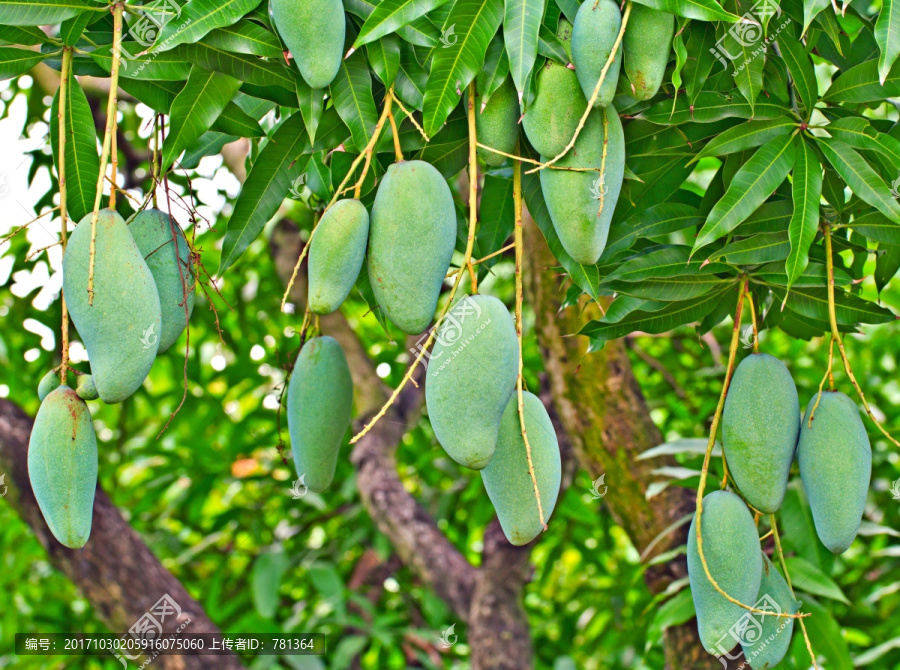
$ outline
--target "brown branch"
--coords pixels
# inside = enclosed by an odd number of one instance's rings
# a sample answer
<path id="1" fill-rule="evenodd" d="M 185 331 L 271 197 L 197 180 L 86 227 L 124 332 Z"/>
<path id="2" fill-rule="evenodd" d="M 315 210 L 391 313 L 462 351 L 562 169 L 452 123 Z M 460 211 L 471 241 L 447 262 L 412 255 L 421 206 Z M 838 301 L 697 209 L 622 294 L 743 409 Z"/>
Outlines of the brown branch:
<path id="1" fill-rule="evenodd" d="M 114 634 L 123 634 L 164 595 L 168 594 L 182 609 L 182 622 L 186 617 L 191 620 L 184 632 L 194 634 L 204 633 L 221 635 L 218 628 L 181 584 L 160 562 L 122 516 L 104 492 L 98 488 L 94 502 L 91 538 L 82 550 L 66 549 L 54 539 L 45 523 L 30 486 L 27 470 L 27 449 L 33 421 L 21 408 L 8 400 L 0 399 L 0 472 L 7 473 L 8 494 L 4 500 L 10 502 L 46 549 L 52 564 L 69 577 L 95 609 L 98 618 L 105 623 Z M 244 667 L 236 656 L 187 656 L 161 655 L 153 661 L 153 666 L 168 670 L 236 670 Z"/>

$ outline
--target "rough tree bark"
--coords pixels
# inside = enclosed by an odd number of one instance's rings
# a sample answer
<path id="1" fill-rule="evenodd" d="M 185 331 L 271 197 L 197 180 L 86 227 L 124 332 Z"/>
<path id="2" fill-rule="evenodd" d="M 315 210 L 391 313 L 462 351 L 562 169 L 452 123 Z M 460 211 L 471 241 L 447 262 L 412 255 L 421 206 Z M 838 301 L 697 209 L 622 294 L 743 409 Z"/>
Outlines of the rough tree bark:
<path id="1" fill-rule="evenodd" d="M 181 608 L 183 615 L 173 624 L 170 618 L 164 624 L 165 633 L 174 632 L 180 623 L 190 619 L 185 633 L 222 635 L 200 605 L 190 596 L 182 585 L 156 558 L 122 516 L 103 491 L 98 488 L 94 501 L 92 534 L 86 546 L 79 550 L 69 550 L 57 542 L 46 525 L 33 494 L 27 474 L 27 449 L 33 421 L 19 406 L 0 398 L 0 471 L 9 474 L 6 480 L 9 490 L 6 498 L 29 525 L 47 552 L 51 563 L 69 577 L 95 609 L 99 618 L 115 633 L 123 634 L 167 593 Z M 159 655 L 152 664 L 164 670 L 236 670 L 244 667 L 236 656 L 187 656 Z"/>
<path id="2" fill-rule="evenodd" d="M 526 222 L 526 288 L 535 316 L 536 335 L 550 383 L 554 405 L 580 464 L 594 479 L 605 473 L 608 492 L 604 500 L 615 522 L 625 530 L 636 549 L 649 559 L 685 542 L 688 526 L 684 524 L 662 536 L 665 530 L 695 510 L 695 496 L 692 490 L 672 486 L 647 501 L 646 491 L 653 478 L 651 470 L 676 463 L 668 457 L 637 461 L 637 455 L 662 441 L 633 373 L 623 340 L 609 341 L 600 352 L 587 354 L 588 338 L 566 336 L 576 333 L 586 321 L 599 316 L 598 306 L 583 300 L 579 305 L 563 309 L 559 266 L 534 222 L 530 220 Z M 664 635 L 667 667 L 676 670 L 721 668 L 720 661 L 703 651 L 693 620 L 684 625 L 667 629 Z M 652 593 L 660 593 L 673 581 L 687 576 L 685 556 L 648 567 L 644 577 Z M 733 662 L 736 668 L 742 658 Z"/>

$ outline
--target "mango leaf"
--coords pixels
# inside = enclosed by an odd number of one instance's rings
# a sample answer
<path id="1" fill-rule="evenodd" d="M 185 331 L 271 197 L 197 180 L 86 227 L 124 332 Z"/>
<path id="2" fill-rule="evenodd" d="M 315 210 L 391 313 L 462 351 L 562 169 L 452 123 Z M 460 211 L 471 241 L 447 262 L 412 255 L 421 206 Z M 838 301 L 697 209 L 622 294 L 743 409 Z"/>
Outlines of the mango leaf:
<path id="1" fill-rule="evenodd" d="M 395 91 L 405 104 L 417 110 L 421 110 L 423 106 L 425 89 L 428 79 L 428 75 L 416 59 L 412 47 L 403 41 L 400 46 L 400 52 L 401 56 L 400 65 L 395 82 Z"/>
<path id="2" fill-rule="evenodd" d="M 105 6 L 101 8 L 84 0 L 0 0 L 0 24 L 11 26 L 34 26 L 58 23 L 87 10 L 107 10 Z"/>
<path id="3" fill-rule="evenodd" d="M 482 109 L 501 85 L 509 74 L 509 61 L 502 36 L 498 33 L 491 41 L 487 50 L 483 67 L 476 77 L 476 88 L 481 100 Z"/>
<path id="4" fill-rule="evenodd" d="M 691 56 L 685 64 L 683 77 L 689 103 L 693 105 L 701 92 L 712 68 L 715 63 L 714 49 L 716 40 L 716 32 L 713 24 L 706 22 L 690 24 L 691 31 L 686 47 L 688 52 Z"/>
<path id="5" fill-rule="evenodd" d="M 120 69 L 120 78 L 131 79 L 166 81 L 186 80 L 190 74 L 191 66 L 187 53 L 182 47 L 150 57 L 140 57 L 130 58 L 125 54 L 139 54 L 144 47 L 138 42 L 123 42 L 121 47 L 123 56 Z M 112 63 L 111 46 L 106 44 L 90 52 L 90 58 L 102 68 L 106 73 L 110 72 Z"/>
<path id="6" fill-rule="evenodd" d="M 784 180 L 793 165 L 795 145 L 791 134 L 772 139 L 757 150 L 751 158 L 740 169 L 731 181 L 725 194 L 712 209 L 694 245 L 695 251 L 723 236 L 732 230 L 758 208 Z"/>
<path id="7" fill-rule="evenodd" d="M 794 84 L 806 113 L 804 118 L 808 120 L 818 99 L 817 80 L 812 62 L 803 44 L 796 35 L 796 31 L 784 30 L 784 39 L 778 39 L 778 44 Z"/>
<path id="8" fill-rule="evenodd" d="M 456 0 L 446 23 L 442 46 L 434 50 L 431 71 L 426 84 L 424 99 L 424 131 L 429 136 L 435 135 L 459 101 L 459 96 L 480 70 L 489 43 L 500 24 L 503 13 L 503 0 Z"/>
<path id="9" fill-rule="evenodd" d="M 371 313 L 375 315 L 376 319 L 390 339 L 390 333 L 386 316 L 383 309 L 378 304 L 371 283 L 370 277 L 368 273 L 368 261 L 366 260 L 362 265 L 355 287 L 366 302 Z"/>
<path id="10" fill-rule="evenodd" d="M 26 72 L 45 59 L 48 54 L 43 54 L 37 51 L 5 46 L 0 46 L 0 80 L 9 79 L 20 75 Z"/>
<path id="11" fill-rule="evenodd" d="M 827 269 L 824 263 L 818 262 L 810 262 L 803 274 L 796 278 L 791 286 L 812 287 L 818 287 L 827 286 Z M 753 278 L 761 281 L 787 287 L 787 274 L 785 262 L 771 262 L 752 273 Z M 849 286 L 854 282 L 849 274 L 840 268 L 834 267 L 835 286 Z"/>
<path id="12" fill-rule="evenodd" d="M 875 25 L 874 37 L 879 47 L 880 55 L 878 62 L 878 71 L 880 80 L 883 84 L 892 66 L 900 53 L 900 2 L 893 0 L 882 0 L 881 10 Z"/>
<path id="13" fill-rule="evenodd" d="M 874 151 L 887 157 L 895 168 L 900 169 L 900 142 L 890 135 L 878 132 L 866 119 L 861 117 L 850 116 L 833 120 L 826 128 L 830 135 L 836 139 L 856 149 Z"/>
<path id="14" fill-rule="evenodd" d="M 212 30 L 200 42 L 206 45 L 226 51 L 277 59 L 282 57 L 283 50 L 280 41 L 273 33 L 254 22 L 247 20 L 241 20 L 232 25 Z"/>
<path id="15" fill-rule="evenodd" d="M 324 105 L 324 91 L 311 88 L 300 76 L 295 78 L 295 83 L 300 112 L 303 118 L 311 141 L 315 141 L 318 124 L 322 116 Z"/>
<path id="16" fill-rule="evenodd" d="M 879 243 L 879 251 L 884 251 L 876 259 L 876 265 L 873 277 L 879 294 L 900 269 L 900 245 Z"/>
<path id="17" fill-rule="evenodd" d="M 260 0 L 191 0 L 182 7 L 178 15 L 169 19 L 163 26 L 152 48 L 154 52 L 167 50 L 184 43 L 194 43 L 214 29 L 233 24 L 260 4 Z"/>
<path id="18" fill-rule="evenodd" d="M 714 0 L 639 0 L 639 3 L 652 8 L 681 17 L 696 19 L 703 21 L 725 21 L 729 23 L 734 23 L 740 20 L 739 16 L 727 12 Z"/>
<path id="19" fill-rule="evenodd" d="M 162 171 L 166 171 L 186 148 L 192 145 L 211 127 L 240 86 L 241 82 L 229 76 L 195 67 L 192 71 L 185 86 L 172 103 L 170 128 L 163 145 Z"/>
<path id="20" fill-rule="evenodd" d="M 31 46 L 48 43 L 50 39 L 39 27 L 31 26 L 21 26 L 5 25 L 0 25 L 0 40 L 6 43 Z"/>
<path id="21" fill-rule="evenodd" d="M 542 24 L 539 31 L 538 46 L 538 53 L 547 58 L 555 61 L 560 64 L 565 65 L 569 62 L 569 58 L 563 43 L 553 32 L 549 30 L 545 24 Z"/>
<path id="22" fill-rule="evenodd" d="M 234 135 L 229 135 L 211 130 L 206 132 L 191 146 L 187 149 L 179 162 L 180 166 L 186 169 L 196 169 L 203 158 L 208 156 L 212 156 L 220 153 L 223 147 L 227 144 L 238 140 L 242 136 Z"/>
<path id="23" fill-rule="evenodd" d="M 293 91 L 296 86 L 290 70 L 281 63 L 273 61 L 268 61 L 249 55 L 228 52 L 220 48 L 198 43 L 199 44 L 186 44 L 181 47 L 185 55 L 190 62 L 206 69 L 223 73 L 247 83 L 263 87 L 277 86 Z M 165 56 L 161 53 L 154 61 Z"/>
<path id="24" fill-rule="evenodd" d="M 399 38 L 395 35 L 387 35 L 380 39 L 369 43 L 366 48 L 369 63 L 377 76 L 387 89 L 393 84 L 400 66 L 400 47 Z"/>
<path id="25" fill-rule="evenodd" d="M 335 107 L 344 122 L 350 129 L 353 142 L 361 152 L 370 139 L 378 120 L 378 113 L 372 93 L 372 84 L 368 66 L 361 51 L 355 51 L 352 55 L 342 61 L 338 72 L 330 88 Z"/>
<path id="26" fill-rule="evenodd" d="M 65 46 L 76 46 L 84 31 L 88 24 L 98 17 L 92 12 L 83 12 L 61 22 L 58 38 Z"/>
<path id="27" fill-rule="evenodd" d="M 829 0 L 803 0 L 803 27 L 801 35 L 805 35 L 814 18 L 824 9 L 830 5 Z"/>
<path id="28" fill-rule="evenodd" d="M 439 43 L 440 33 L 425 17 L 420 17 L 403 26 L 396 29 L 397 34 L 405 41 L 411 44 L 430 48 L 435 46 Z M 377 0 L 344 0 L 345 10 L 365 20 L 372 14 L 378 5 Z"/>
<path id="29" fill-rule="evenodd" d="M 794 588 L 814 595 L 821 596 L 849 605 L 851 604 L 838 585 L 819 569 L 804 559 L 796 556 L 786 558 L 787 569 L 791 576 Z"/>
<path id="30" fill-rule="evenodd" d="M 689 260 L 690 248 L 686 246 L 674 246 L 665 245 L 652 248 L 621 264 L 602 280 L 603 284 L 613 281 L 640 282 L 653 278 L 664 278 L 684 275 L 711 274 L 715 272 L 729 272 L 730 268 L 724 265 L 714 264 L 707 264 L 704 268 L 701 260 Z"/>
<path id="31" fill-rule="evenodd" d="M 835 290 L 835 306 L 837 324 L 852 326 L 861 323 L 873 324 L 890 322 L 896 319 L 895 315 L 888 309 L 848 292 Z M 819 320 L 827 325 L 829 321 L 827 288 L 802 288 L 794 286 L 788 299 L 787 306 L 794 312 L 802 317 Z M 779 302 L 783 302 L 786 294 L 779 287 L 771 287 Z"/>
<path id="32" fill-rule="evenodd" d="M 720 93 L 709 91 L 704 91 L 698 95 L 693 107 L 687 98 L 679 98 L 674 105 L 669 101 L 665 100 L 655 104 L 645 111 L 641 112 L 638 118 L 660 125 L 672 126 L 687 123 L 709 123 L 728 118 L 740 118 L 760 120 L 773 119 L 792 113 L 790 109 L 778 104 L 759 101 L 752 109 L 749 103 L 738 100 L 733 100 Z"/>
<path id="33" fill-rule="evenodd" d="M 96 196 L 97 180 L 100 171 L 96 132 L 91 107 L 76 77 L 70 76 L 67 89 L 68 93 L 64 123 L 65 135 L 65 162 L 68 217 L 77 222 L 93 209 Z M 50 115 L 50 134 L 51 146 L 55 164 L 59 167 L 58 126 L 59 91 L 58 89 L 51 106 Z"/>
<path id="34" fill-rule="evenodd" d="M 605 316 L 598 320 L 593 320 L 584 325 L 579 333 L 599 343 L 625 336 L 632 332 L 640 331 L 652 334 L 658 334 L 672 330 L 679 326 L 698 321 L 712 311 L 718 302 L 722 301 L 730 289 L 725 289 L 712 292 L 698 299 L 671 302 L 661 309 L 653 311 L 636 310 L 614 323 L 608 323 Z M 596 349 L 596 344 L 591 344 Z"/>
<path id="35" fill-rule="evenodd" d="M 540 27 L 544 11 L 544 0 L 505 0 L 505 13 L 503 21 L 503 34 L 510 65 L 510 72 L 517 90 L 521 93 L 524 89 L 527 79 L 533 68 L 537 54 L 538 39 Z"/>
<path id="36" fill-rule="evenodd" d="M 707 156 L 720 156 L 739 152 L 762 145 L 774 138 L 791 133 L 798 125 L 796 119 L 788 116 L 782 116 L 771 120 L 752 120 L 726 130 L 709 141 L 691 162 L 695 162 Z"/>
<path id="37" fill-rule="evenodd" d="M 820 148 L 827 159 L 851 189 L 857 197 L 878 209 L 894 222 L 900 223 L 900 206 L 882 179 L 864 159 L 851 147 L 836 139 L 817 138 Z"/>
<path id="38" fill-rule="evenodd" d="M 733 281 L 717 277 L 712 274 L 691 274 L 671 277 L 663 277 L 644 280 L 639 282 L 613 281 L 604 281 L 603 287 L 625 295 L 643 299 L 661 301 L 683 301 L 700 297 Z"/>
<path id="39" fill-rule="evenodd" d="M 735 265 L 754 265 L 787 259 L 790 249 L 790 244 L 787 230 L 773 233 L 761 233 L 728 244 L 719 251 L 710 256 L 710 261 L 720 261 Z"/>
<path id="40" fill-rule="evenodd" d="M 822 186 L 822 168 L 817 157 L 811 147 L 804 141 L 799 141 L 793 169 L 793 213 L 789 226 L 790 253 L 787 259 L 786 267 L 788 289 L 804 272 L 808 263 L 808 252 L 815 238 L 818 227 L 819 209 Z"/>
<path id="41" fill-rule="evenodd" d="M 263 618 L 270 619 L 274 617 L 279 603 L 279 593 L 283 577 L 291 561 L 280 545 L 260 553 L 253 563 L 250 576 L 250 588 L 253 602 L 257 611 Z"/>
<path id="42" fill-rule="evenodd" d="M 395 31 L 429 12 L 433 9 L 447 2 L 447 0 L 382 0 L 369 15 L 362 27 L 353 46 L 357 49 L 362 46 Z"/>
<path id="43" fill-rule="evenodd" d="M 686 205 L 674 203 L 661 203 L 631 216 L 623 222 L 613 224 L 600 262 L 610 258 L 615 254 L 631 247 L 638 238 L 649 238 L 674 232 L 693 226 L 698 226 L 702 224 L 703 220 L 696 209 Z"/>
<path id="44" fill-rule="evenodd" d="M 900 226 L 886 217 L 880 212 L 872 212 L 865 215 L 856 217 L 850 225 L 858 233 L 871 240 L 886 244 L 900 244 Z"/>
<path id="45" fill-rule="evenodd" d="M 294 114 L 284 121 L 271 137 L 254 162 L 236 202 L 227 226 L 218 273 L 223 274 L 242 254 L 260 233 L 268 220 L 275 214 L 288 193 L 294 179 L 303 172 L 309 159 L 308 155 L 300 156 L 310 146 L 301 114 Z"/>
<path id="46" fill-rule="evenodd" d="M 825 657 L 826 661 L 822 666 L 832 670 L 852 670 L 854 665 L 849 653 L 848 646 L 841 632 L 841 628 L 829 611 L 813 598 L 808 596 L 803 598 L 803 609 L 811 614 L 805 621 L 811 645 L 817 654 Z M 809 656 L 803 641 L 803 635 L 797 635 L 794 641 L 806 656 L 803 662 L 808 662 Z M 798 654 L 799 659 L 803 657 Z"/>
<path id="47" fill-rule="evenodd" d="M 834 80 L 823 97 L 825 101 L 835 103 L 843 102 L 852 103 L 861 103 L 881 101 L 886 98 L 900 96 L 900 63 L 895 63 L 886 76 L 882 79 L 878 72 L 878 64 L 876 60 L 870 60 L 852 67 L 841 74 Z"/>
<path id="48" fill-rule="evenodd" d="M 509 238 L 513 231 L 515 220 L 512 180 L 487 174 L 484 178 L 481 200 L 480 223 L 476 239 L 479 248 L 483 254 L 488 255 L 497 251 L 502 248 L 504 242 Z M 480 276 L 486 273 L 501 257 L 496 256 L 485 261 L 478 266 Z"/>

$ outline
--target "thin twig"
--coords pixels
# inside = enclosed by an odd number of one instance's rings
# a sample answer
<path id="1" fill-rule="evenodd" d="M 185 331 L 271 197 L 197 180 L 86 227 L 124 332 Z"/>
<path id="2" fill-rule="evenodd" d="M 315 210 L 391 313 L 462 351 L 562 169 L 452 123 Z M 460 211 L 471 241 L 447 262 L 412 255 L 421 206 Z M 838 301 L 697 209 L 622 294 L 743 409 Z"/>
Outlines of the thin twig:
<path id="1" fill-rule="evenodd" d="M 66 125 L 67 103 L 69 91 L 68 81 L 72 60 L 72 49 L 66 46 L 63 50 L 60 78 L 59 101 L 57 113 L 58 133 L 58 176 L 60 199 L 60 210 L 61 224 L 60 241 L 64 257 L 67 244 L 67 192 L 65 159 L 66 143 Z M 67 378 L 69 354 L 69 316 L 64 291 L 61 291 L 61 356 L 62 360 L 59 372 L 61 386 L 67 384 Z"/>
<path id="2" fill-rule="evenodd" d="M 412 113 L 407 110 L 397 95 L 393 95 L 393 99 L 395 103 L 406 116 L 410 120 L 420 133 L 426 142 L 430 142 L 430 139 L 420 124 L 417 122 Z"/>

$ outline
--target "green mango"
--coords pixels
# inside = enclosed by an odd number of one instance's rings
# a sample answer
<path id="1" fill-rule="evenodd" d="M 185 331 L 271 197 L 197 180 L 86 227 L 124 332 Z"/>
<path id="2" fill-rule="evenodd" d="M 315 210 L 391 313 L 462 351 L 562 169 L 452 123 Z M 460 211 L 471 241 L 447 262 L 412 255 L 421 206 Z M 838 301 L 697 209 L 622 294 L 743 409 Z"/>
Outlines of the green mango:
<path id="1" fill-rule="evenodd" d="M 775 667 L 785 656 L 791 641 L 794 622 L 793 618 L 763 615 L 747 611 L 744 618 L 748 623 L 739 637 L 745 658 L 754 670 L 768 670 Z M 795 600 L 788 583 L 766 555 L 762 553 L 763 565 L 763 572 L 761 584 L 754 607 L 758 609 L 783 613 L 795 614 L 799 611 L 800 603 Z"/>
<path id="2" fill-rule="evenodd" d="M 369 230 L 369 215 L 364 205 L 357 199 L 345 199 L 338 201 L 328 208 L 321 218 L 311 242 L 309 253 L 309 303 L 311 311 L 317 314 L 328 314 L 337 310 L 349 294 L 356 282 L 364 260 Z"/>
<path id="3" fill-rule="evenodd" d="M 518 346 L 513 319 L 504 304 L 496 298 L 483 295 L 465 296 L 453 307 L 440 325 L 431 354 L 426 375 L 426 402 L 430 421 L 437 439 L 448 454 L 459 464 L 477 470 L 483 469 L 491 459 L 497 444 L 500 421 L 515 386 L 518 370 Z"/>
<path id="4" fill-rule="evenodd" d="M 30 483 L 40 509 L 54 537 L 65 546 L 74 549 L 84 547 L 90 535 L 93 505 L 98 473 L 98 453 L 96 437 L 88 407 L 69 386 L 61 385 L 46 396 L 39 409 L 31 433 L 27 460 Z"/>
<path id="5" fill-rule="evenodd" d="M 815 411 L 810 428 L 809 417 L 816 402 L 816 395 L 811 399 L 801 424 L 798 454 L 801 479 L 808 498 L 818 536 L 824 545 L 835 554 L 843 553 L 851 546 L 860 526 L 871 476 L 872 464 L 871 446 L 857 406 L 847 395 L 835 391 L 822 392 L 821 401 Z"/>
<path id="6" fill-rule="evenodd" d="M 576 74 L 585 98 L 589 101 L 611 52 L 621 27 L 621 15 L 618 5 L 611 0 L 585 1 L 576 15 L 572 35 L 572 55 Z M 615 95 L 622 58 L 621 43 L 607 72 L 594 107 L 604 107 L 611 103 Z"/>
<path id="7" fill-rule="evenodd" d="M 340 448 L 351 420 L 353 397 L 353 385 L 346 357 L 339 343 L 330 336 L 314 337 L 304 344 L 296 360 L 288 387 L 287 408 L 288 427 L 296 470 L 311 491 L 320 492 L 326 490 L 333 480 Z"/>
<path id="8" fill-rule="evenodd" d="M 88 374 L 77 375 L 76 386 L 76 395 L 83 400 L 97 400 L 99 397 L 92 375 Z"/>
<path id="9" fill-rule="evenodd" d="M 412 160 L 390 165 L 378 188 L 372 209 L 369 235 L 368 272 L 375 298 L 389 320 L 407 334 L 418 334 L 424 331 L 432 321 L 439 294 L 447 272 L 456 242 L 456 214 L 449 186 L 437 169 L 424 161 Z"/>
<path id="10" fill-rule="evenodd" d="M 790 467 L 793 460 L 800 431 L 800 406 L 796 387 L 790 374 L 781 361 L 767 354 L 751 354 L 740 363 L 735 371 L 725 402 L 722 423 L 723 446 L 729 469 L 737 486 L 749 504 L 767 514 L 775 513 L 780 507 L 786 491 Z"/>
<path id="11" fill-rule="evenodd" d="M 501 418 L 496 449 L 490 461 L 481 473 L 485 487 L 497 513 L 503 531 L 510 543 L 516 546 L 526 545 L 543 531 L 527 460 L 526 446 L 522 434 L 518 408 L 518 394 L 513 393 Z M 523 405 L 526 430 L 531 448 L 531 454 L 545 521 L 549 521 L 556 503 L 561 483 L 561 462 L 558 441 L 550 418 L 540 398 L 529 392 L 523 392 Z"/>
<path id="12" fill-rule="evenodd" d="M 160 302 L 154 277 L 123 219 L 115 212 L 104 208 L 100 213 L 96 228 L 96 240 L 93 305 L 89 305 L 88 286 L 91 228 L 91 214 L 86 215 L 72 232 L 63 261 L 63 290 L 71 317 L 88 353 L 92 372 L 99 396 L 105 403 L 117 403 L 132 395 L 141 385 L 149 372 L 158 351 L 161 322 Z"/>
<path id="13" fill-rule="evenodd" d="M 596 171 L 578 171 L 545 169 L 540 172 L 541 187 L 553 225 L 565 250 L 576 262 L 587 265 L 595 264 L 605 248 L 611 220 L 622 185 L 625 160 L 624 150 L 625 140 L 620 120 L 613 104 L 592 111 L 574 146 L 556 165 L 562 167 L 596 168 Z M 603 154 L 604 146 L 607 153 L 604 166 Z"/>
<path id="14" fill-rule="evenodd" d="M 624 69 L 633 90 L 633 97 L 637 100 L 646 100 L 654 96 L 661 86 L 672 47 L 675 23 L 674 15 L 651 8 L 645 5 L 634 3 L 623 39 L 624 54 L 623 61 Z"/>
<path id="15" fill-rule="evenodd" d="M 324 89 L 333 81 L 341 65 L 345 40 L 345 23 L 344 10 L 341 0 L 270 0 L 270 13 L 275 27 L 291 54 L 298 69 L 306 83 L 313 89 Z"/>
<path id="16" fill-rule="evenodd" d="M 518 94 L 511 77 L 508 76 L 497 90 L 491 96 L 485 106 L 483 102 L 483 95 L 478 95 L 476 105 L 476 130 L 479 143 L 509 154 L 515 154 L 519 135 L 518 121 L 520 116 Z M 488 166 L 498 166 L 506 160 L 502 155 L 479 148 L 478 153 Z"/>
<path id="17" fill-rule="evenodd" d="M 40 380 L 37 391 L 40 400 L 43 401 L 47 395 L 61 385 L 60 377 L 58 371 L 51 370 Z"/>
<path id="18" fill-rule="evenodd" d="M 703 500 L 702 527 L 704 556 L 712 577 L 727 594 L 745 604 L 752 606 L 759 591 L 762 575 L 762 562 L 757 530 L 748 507 L 736 494 L 726 491 L 716 491 L 705 496 Z M 729 601 L 717 591 L 706 575 L 697 548 L 696 515 L 689 529 L 687 548 L 688 571 L 701 642 L 709 653 L 722 655 L 723 643 L 728 651 L 738 643 L 731 639 L 731 629 L 749 611 Z"/>
<path id="19" fill-rule="evenodd" d="M 549 59 L 536 75 L 534 99 L 522 118 L 522 125 L 526 136 L 533 147 L 540 155 L 551 158 L 563 151 L 574 135 L 581 117 L 587 105 L 575 72 Z"/>
<path id="20" fill-rule="evenodd" d="M 187 326 L 195 302 L 195 282 L 190 263 L 190 250 L 181 228 L 174 220 L 170 223 L 168 214 L 156 209 L 148 209 L 138 213 L 130 223 L 129 229 L 154 278 L 160 300 L 162 324 L 159 339 L 158 355 L 169 349 L 178 339 Z M 174 231 L 178 244 L 178 253 L 176 258 L 172 236 Z"/>

